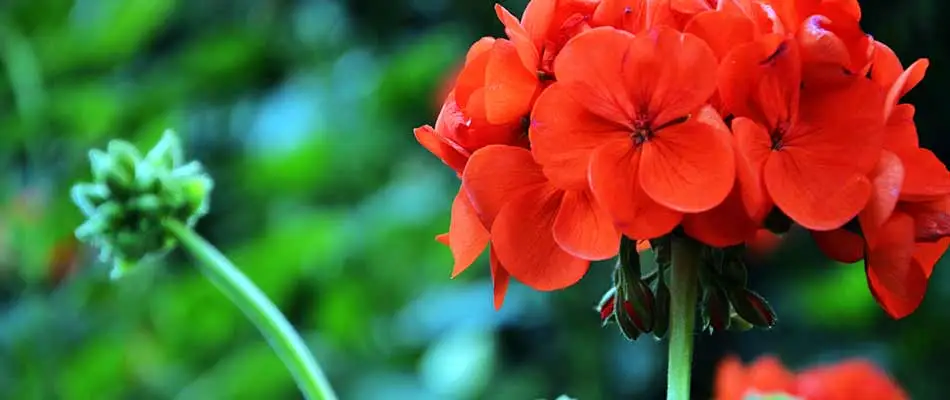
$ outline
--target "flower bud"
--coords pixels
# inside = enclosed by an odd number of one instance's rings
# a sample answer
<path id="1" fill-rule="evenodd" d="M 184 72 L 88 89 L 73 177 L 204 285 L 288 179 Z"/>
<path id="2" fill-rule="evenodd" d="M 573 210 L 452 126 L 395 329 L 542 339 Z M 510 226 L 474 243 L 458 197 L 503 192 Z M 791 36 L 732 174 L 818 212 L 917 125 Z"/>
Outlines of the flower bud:
<path id="1" fill-rule="evenodd" d="M 639 254 L 636 250 L 636 241 L 631 239 L 626 236 L 622 236 L 621 241 L 619 255 L 619 264 L 623 274 L 627 278 L 640 278 L 641 274 Z"/>
<path id="2" fill-rule="evenodd" d="M 753 325 L 759 327 L 770 328 L 776 324 L 776 317 L 775 313 L 769 304 L 763 297 L 752 291 L 747 289 L 737 289 L 729 292 L 730 301 L 739 316 Z"/>
<path id="3" fill-rule="evenodd" d="M 636 323 L 626 311 L 633 311 L 625 306 L 629 303 L 624 303 L 624 307 L 615 308 L 614 315 L 621 332 L 626 339 L 632 341 L 636 340 L 640 335 L 642 331 L 638 328 Z"/>
<path id="4" fill-rule="evenodd" d="M 744 332 L 752 329 L 754 326 L 747 321 L 742 318 L 736 313 L 732 311 L 729 321 L 728 330 L 736 332 Z"/>
<path id="5" fill-rule="evenodd" d="M 746 288 L 748 278 L 748 272 L 745 263 L 740 259 L 733 258 L 733 259 L 726 259 L 722 266 L 722 278 L 731 286 Z"/>
<path id="6" fill-rule="evenodd" d="M 99 181 L 104 181 L 109 170 L 114 169 L 113 165 L 114 163 L 111 157 L 106 152 L 95 149 L 90 151 L 88 155 L 89 157 L 91 169 L 94 180 Z"/>
<path id="7" fill-rule="evenodd" d="M 701 312 L 703 323 L 703 330 L 707 331 L 711 334 L 720 331 L 724 331 L 729 327 L 730 321 L 730 306 L 729 301 L 725 293 L 719 287 L 707 287 L 704 292 L 702 301 Z"/>
<path id="8" fill-rule="evenodd" d="M 654 296 L 649 287 L 640 279 L 625 280 L 623 289 L 624 309 L 641 332 L 649 332 L 653 329 L 654 321 Z"/>
<path id="9" fill-rule="evenodd" d="M 596 310 L 600 315 L 602 326 L 606 326 L 611 320 L 614 315 L 615 310 L 616 288 L 612 286 L 604 295 L 596 308 Z"/>
<path id="10" fill-rule="evenodd" d="M 171 131 L 167 131 L 157 145 L 143 158 L 137 149 L 128 142 L 114 140 L 107 145 L 106 151 L 93 150 L 89 153 L 93 182 L 76 184 L 71 191 L 71 198 L 88 219 L 75 230 L 76 238 L 99 248 L 102 261 L 113 260 L 112 278 L 122 276 L 144 258 L 162 256 L 176 245 L 174 238 L 164 229 L 163 220 L 177 220 L 191 227 L 208 211 L 208 199 L 214 184 L 198 162 L 184 163 L 179 139 Z"/>
<path id="11" fill-rule="evenodd" d="M 184 156 L 179 138 L 172 130 L 166 130 L 161 139 L 146 155 L 145 161 L 152 166 L 158 169 L 170 170 L 184 163 Z"/>
<path id="12" fill-rule="evenodd" d="M 115 163 L 116 170 L 128 176 L 134 176 L 137 169 L 142 158 L 138 150 L 130 143 L 120 140 L 111 140 L 107 146 L 107 152 L 111 157 Z"/>

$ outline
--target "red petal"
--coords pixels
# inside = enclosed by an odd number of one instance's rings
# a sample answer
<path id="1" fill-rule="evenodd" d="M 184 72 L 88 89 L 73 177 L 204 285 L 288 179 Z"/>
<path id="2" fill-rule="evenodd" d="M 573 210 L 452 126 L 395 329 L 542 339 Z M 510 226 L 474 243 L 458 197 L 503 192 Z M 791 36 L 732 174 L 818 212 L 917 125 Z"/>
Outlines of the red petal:
<path id="1" fill-rule="evenodd" d="M 532 116 L 532 121 L 529 133 L 533 154 L 538 163 L 542 165 L 547 176 L 557 186 L 566 189 L 584 189 L 588 187 L 587 178 L 591 155 L 595 149 L 606 141 L 617 139 L 629 141 L 629 131 L 623 127 L 605 120 L 588 111 L 584 104 L 575 101 L 561 82 L 554 84 L 544 91 L 537 101 Z"/>
<path id="2" fill-rule="evenodd" d="M 712 49 L 701 39 L 691 34 L 683 34 L 668 28 L 658 28 L 655 32 L 635 37 L 631 43 L 628 54 L 624 55 L 623 69 L 626 87 L 633 104 L 648 104 L 647 115 L 651 116 L 653 130 L 694 112 L 711 98 L 716 89 L 717 61 Z"/>
<path id="3" fill-rule="evenodd" d="M 834 90 L 808 91 L 803 92 L 799 119 L 781 140 L 780 150 L 773 153 L 766 164 L 764 179 L 769 193 L 774 201 L 792 220 L 811 230 L 830 230 L 841 226 L 856 215 L 866 205 L 870 192 L 870 184 L 865 174 L 869 173 L 879 159 L 883 140 L 883 127 L 880 88 L 866 80 L 855 80 L 852 85 Z"/>
<path id="4" fill-rule="evenodd" d="M 904 166 L 905 172 L 905 180 L 901 189 L 900 200 L 905 201 L 926 201 L 941 197 L 950 193 L 950 174 L 943 162 L 939 159 L 929 150 L 921 148 L 906 150 L 898 153 Z"/>
<path id="5" fill-rule="evenodd" d="M 538 47 L 531 35 L 512 14 L 502 6 L 496 3 L 495 7 L 496 15 L 505 27 L 506 34 L 517 50 L 518 58 L 525 69 L 533 72 L 537 69 L 539 61 Z"/>
<path id="6" fill-rule="evenodd" d="M 546 40 L 549 29 L 554 22 L 555 13 L 558 8 L 566 7 L 563 1 L 557 0 L 534 0 L 528 2 L 523 14 L 522 22 L 522 26 L 536 48 L 541 48 Z"/>
<path id="7" fill-rule="evenodd" d="M 890 88 L 885 101 L 885 115 L 889 116 L 893 107 L 897 105 L 898 101 L 902 97 L 919 83 L 923 79 L 929 64 L 929 60 L 925 59 L 919 59 L 909 66 L 907 70 L 903 71 Z"/>
<path id="8" fill-rule="evenodd" d="M 643 144 L 638 177 L 644 190 L 653 200 L 671 209 L 683 212 L 702 212 L 713 208 L 721 203 L 732 189 L 735 179 L 735 160 L 728 130 L 713 127 L 692 119 L 683 123 L 674 125 L 656 132 L 654 137 Z"/>
<path id="9" fill-rule="evenodd" d="M 742 191 L 742 199 L 747 208 L 748 214 L 753 220 L 760 221 L 765 218 L 772 206 L 767 194 L 762 176 L 765 164 L 771 154 L 771 140 L 766 129 L 747 118 L 739 117 L 732 120 L 732 127 L 737 155 L 736 162 L 737 175 L 739 178 Z"/>
<path id="10" fill-rule="evenodd" d="M 481 149 L 473 154 L 463 174 L 463 186 L 469 194 L 473 205 L 485 226 L 490 228 L 500 209 L 509 201 L 521 193 L 548 184 L 540 168 L 534 161 L 529 150 L 518 147 L 493 145 Z"/>
<path id="11" fill-rule="evenodd" d="M 801 64 L 797 46 L 790 40 L 782 41 L 782 37 L 777 35 L 767 35 L 756 41 L 738 46 L 723 59 L 718 81 L 719 93 L 727 110 L 737 117 L 747 117 L 766 127 L 767 131 L 775 131 L 781 123 L 794 120 L 799 102 L 801 78 Z"/>
<path id="12" fill-rule="evenodd" d="M 544 291 L 561 289 L 572 285 L 581 279 L 588 269 L 589 262 L 575 257 L 564 251 L 556 244 L 553 234 L 553 226 L 564 192 L 548 188 L 539 188 L 524 192 L 507 203 L 500 211 L 491 229 L 492 241 L 498 257 L 509 274 L 530 287 Z"/>
<path id="13" fill-rule="evenodd" d="M 483 50 L 484 43 L 476 42 L 480 47 L 476 50 L 470 51 L 469 58 L 457 77 L 455 89 L 454 90 L 455 98 L 460 109 L 466 110 L 469 103 L 478 90 L 483 88 L 485 83 L 485 74 L 492 52 Z M 494 43 L 498 40 L 492 42 L 492 48 L 494 48 Z"/>
<path id="14" fill-rule="evenodd" d="M 819 8 L 823 0 L 773 0 L 764 2 L 772 7 L 785 28 L 793 32 L 798 28 L 803 20 L 807 17 L 819 13 Z"/>
<path id="15" fill-rule="evenodd" d="M 946 196 L 937 200 L 926 202 L 905 202 L 900 205 L 900 210 L 909 214 L 915 220 L 915 239 L 919 242 L 934 242 L 950 235 L 950 198 Z"/>
<path id="16" fill-rule="evenodd" d="M 481 55 L 491 50 L 493 46 L 496 39 L 491 37 L 484 37 L 473 43 L 466 55 L 466 64 L 470 63 Z"/>
<path id="17" fill-rule="evenodd" d="M 692 15 L 706 11 L 713 10 L 713 8 L 708 0 L 671 0 L 671 9 L 680 13 Z M 713 4 L 715 4 L 714 0 Z"/>
<path id="18" fill-rule="evenodd" d="M 449 232 L 449 245 L 455 261 L 452 273 L 453 278 L 461 273 L 471 265 L 479 256 L 483 252 L 489 241 L 489 232 L 485 229 L 468 199 L 468 196 L 461 187 L 453 202 Z"/>
<path id="19" fill-rule="evenodd" d="M 804 151 L 796 152 L 783 151 L 770 158 L 766 165 L 764 176 L 767 190 L 776 205 L 795 222 L 810 230 L 831 230 L 842 226 L 857 215 L 867 202 L 871 191 L 871 185 L 866 176 L 848 172 L 842 173 L 834 169 L 823 170 L 820 163 L 825 160 L 818 155 Z"/>
<path id="20" fill-rule="evenodd" d="M 836 261 L 849 264 L 857 262 L 864 258 L 865 254 L 865 240 L 859 235 L 843 229 L 838 229 L 829 231 L 810 231 L 815 242 L 821 251 L 829 258 Z"/>
<path id="21" fill-rule="evenodd" d="M 889 47 L 882 43 L 877 41 L 873 41 L 874 50 L 872 56 L 872 67 L 870 76 L 873 81 L 886 89 L 892 87 L 894 83 L 904 70 L 897 56 Z"/>
<path id="22" fill-rule="evenodd" d="M 697 214 L 686 214 L 681 224 L 688 235 L 708 245 L 715 247 L 725 247 L 740 244 L 750 239 L 754 236 L 759 225 L 750 219 L 743 204 L 739 188 L 737 186 L 724 201 L 723 203 L 708 211 Z"/>
<path id="23" fill-rule="evenodd" d="M 444 233 L 435 236 L 435 240 L 440 243 L 446 246 L 450 246 L 449 235 L 448 233 Z"/>
<path id="24" fill-rule="evenodd" d="M 635 114 L 635 110 L 623 78 L 626 57 L 636 57 L 630 48 L 634 38 L 631 34 L 610 28 L 596 28 L 577 35 L 565 45 L 555 62 L 555 74 L 559 82 L 567 88 L 568 92 L 579 104 L 583 104 L 590 112 L 604 119 L 615 123 L 620 126 L 629 126 Z"/>
<path id="25" fill-rule="evenodd" d="M 637 34 L 657 26 L 671 26 L 675 21 L 669 0 L 603 0 L 596 9 L 592 17 L 592 26 L 609 26 Z"/>
<path id="26" fill-rule="evenodd" d="M 907 400 L 908 397 L 893 380 L 882 371 L 878 370 L 870 361 L 856 359 L 841 362 L 836 364 L 812 368 L 799 374 L 797 378 L 797 394 L 800 398 L 811 399 L 843 400 L 850 399 Z"/>
<path id="27" fill-rule="evenodd" d="M 504 268 L 498 259 L 494 249 L 490 247 L 489 251 L 490 263 L 490 269 L 493 286 L 493 302 L 496 310 L 500 310 L 503 305 L 509 285 L 510 277 L 508 273 Z"/>
<path id="28" fill-rule="evenodd" d="M 860 21 L 862 16 L 860 6 L 858 0 L 822 0 L 821 5 L 826 11 L 831 6 L 840 11 L 855 21 Z"/>
<path id="29" fill-rule="evenodd" d="M 414 136 L 421 145 L 458 173 L 461 173 L 466 164 L 468 157 L 455 148 L 444 141 L 431 126 L 426 125 L 421 127 L 414 129 Z"/>
<path id="30" fill-rule="evenodd" d="M 760 393 L 788 393 L 793 391 L 795 380 L 794 375 L 784 368 L 780 361 L 776 358 L 767 356 L 760 358 L 748 367 L 747 390 L 750 389 Z"/>
<path id="31" fill-rule="evenodd" d="M 554 239 L 562 249 L 576 257 L 588 260 L 602 260 L 610 258 L 617 254 L 620 243 L 620 234 L 615 227 L 611 216 L 594 201 L 592 194 L 588 190 L 578 191 L 573 190 L 565 192 L 562 202 L 553 226 Z"/>
<path id="32" fill-rule="evenodd" d="M 728 356 L 721 362 L 717 368 L 714 385 L 715 399 L 724 400 L 739 400 L 745 397 L 750 388 L 748 376 L 747 372 L 743 366 L 741 360 L 733 356 Z"/>
<path id="33" fill-rule="evenodd" d="M 806 65 L 806 69 L 817 70 L 825 69 L 842 77 L 842 69 L 854 75 L 859 74 L 871 61 L 871 55 L 873 47 L 868 36 L 861 29 L 857 20 L 838 12 L 830 12 L 826 11 L 823 15 L 813 15 L 807 18 L 796 36 L 800 46 L 802 55 L 802 60 Z"/>
<path id="34" fill-rule="evenodd" d="M 869 285 L 873 295 L 884 310 L 893 318 L 900 319 L 912 313 L 920 304 L 926 291 L 927 277 L 919 264 L 913 262 L 914 246 L 914 222 L 910 216 L 900 213 L 895 213 L 882 228 L 879 236 L 874 243 L 870 243 L 866 269 Z"/>
<path id="35" fill-rule="evenodd" d="M 755 26 L 752 20 L 742 14 L 717 10 L 700 13 L 693 17 L 687 25 L 684 32 L 693 34 L 706 41 L 718 59 L 722 59 L 730 51 L 738 45 L 753 41 L 755 33 Z M 690 0 L 701 3 L 705 0 Z"/>
<path id="36" fill-rule="evenodd" d="M 914 260 L 923 270 L 927 278 L 929 279 L 935 265 L 942 257 L 950 245 L 950 237 L 944 237 L 940 241 L 932 243 L 918 243 L 915 245 Z"/>
<path id="37" fill-rule="evenodd" d="M 887 120 L 885 129 L 884 148 L 891 151 L 901 154 L 905 151 L 915 151 L 919 144 L 916 126 L 913 120 L 915 112 L 914 106 L 909 104 L 900 104 L 894 107 Z"/>
<path id="38" fill-rule="evenodd" d="M 511 124 L 501 125 L 489 124 L 485 119 L 484 89 L 479 87 L 472 96 L 472 101 L 468 105 L 468 113 L 463 113 L 456 101 L 454 92 L 450 92 L 443 105 L 435 125 L 435 133 L 446 148 L 458 153 L 465 160 L 476 150 L 488 145 L 495 144 L 527 145 L 527 139 L 523 132 L 521 120 Z M 459 165 L 464 166 L 464 160 L 460 162 L 454 161 L 449 165 Z M 461 174 L 461 167 L 456 171 Z"/>
<path id="39" fill-rule="evenodd" d="M 888 151 L 882 151 L 879 161 L 870 175 L 872 187 L 871 194 L 868 203 L 859 215 L 859 221 L 864 235 L 868 241 L 872 241 L 877 230 L 889 218 L 897 203 L 901 187 L 904 180 L 904 169 L 899 157 Z"/>
<path id="40" fill-rule="evenodd" d="M 661 205 L 653 200 L 643 191 L 638 176 L 640 152 L 633 148 L 630 140 L 620 140 L 603 145 L 596 150 L 591 158 L 590 173 L 590 184 L 595 197 L 614 219 L 616 224 L 624 234 L 632 238 L 642 240 L 655 238 L 670 232 L 682 219 L 682 214 Z"/>
<path id="41" fill-rule="evenodd" d="M 521 62 L 514 44 L 510 41 L 504 40 L 496 40 L 485 72 L 485 85 L 484 90 L 486 117 L 489 123 L 496 124 L 505 124 L 519 121 L 530 113 L 532 103 L 537 92 L 540 88 L 540 83 L 535 72 L 527 70 Z"/>

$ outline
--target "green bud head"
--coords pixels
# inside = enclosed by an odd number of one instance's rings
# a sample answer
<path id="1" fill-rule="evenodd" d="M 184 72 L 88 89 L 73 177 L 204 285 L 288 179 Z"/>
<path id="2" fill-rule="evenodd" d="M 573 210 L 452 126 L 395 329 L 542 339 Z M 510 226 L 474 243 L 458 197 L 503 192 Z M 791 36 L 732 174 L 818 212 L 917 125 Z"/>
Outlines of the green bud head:
<path id="1" fill-rule="evenodd" d="M 174 132 L 166 131 L 160 141 L 144 156 L 130 143 L 120 140 L 111 140 L 105 151 L 93 150 L 89 153 L 93 182 L 76 184 L 71 191 L 71 198 L 88 219 L 75 231 L 77 238 L 100 249 L 103 260 L 113 260 L 113 278 L 121 277 L 143 259 L 159 257 L 178 244 L 165 229 L 163 221 L 177 220 L 188 226 L 193 226 L 207 211 L 213 182 L 198 162 L 185 162 L 180 141 Z"/>

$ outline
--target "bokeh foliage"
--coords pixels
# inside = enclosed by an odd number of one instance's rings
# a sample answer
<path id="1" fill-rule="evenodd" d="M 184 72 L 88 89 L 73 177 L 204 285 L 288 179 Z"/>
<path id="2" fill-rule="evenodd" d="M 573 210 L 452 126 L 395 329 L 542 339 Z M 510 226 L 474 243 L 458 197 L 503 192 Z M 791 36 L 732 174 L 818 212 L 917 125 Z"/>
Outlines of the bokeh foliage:
<path id="1" fill-rule="evenodd" d="M 493 311 L 485 260 L 457 279 L 448 279 L 452 257 L 432 236 L 445 230 L 457 179 L 413 141 L 411 128 L 433 121 L 443 80 L 478 36 L 503 34 L 489 2 L 436 0 L 5 0 L 0 8 L 0 166 L 0 399 L 218 399 L 296 398 L 293 382 L 252 326 L 178 253 L 158 264 L 144 265 L 118 283 L 108 282 L 108 267 L 71 237 L 82 216 L 67 197 L 72 182 L 89 179 L 87 150 L 120 137 L 147 148 L 169 127 L 183 134 L 188 154 L 204 163 L 216 181 L 211 213 L 197 227 L 270 295 L 307 338 L 343 399 L 553 398 L 564 392 L 581 399 L 662 398 L 665 345 L 644 339 L 629 345 L 613 330 L 601 329 L 592 308 L 609 282 L 609 264 L 597 265 L 578 287 L 555 293 L 534 293 L 516 284 L 503 311 Z M 698 337 L 694 396 L 707 399 L 715 364 L 723 355 L 777 353 L 794 367 L 856 355 L 870 357 L 897 376 L 916 399 L 938 398 L 950 378 L 946 364 L 948 318 L 942 307 L 950 298 L 950 265 L 938 264 L 924 307 L 905 321 L 891 322 L 868 295 L 861 265 L 837 266 L 821 259 L 806 236 L 797 231 L 777 255 L 753 262 L 753 284 L 772 299 L 781 321 L 775 331 Z M 950 153 L 944 92 L 950 85 L 946 3 L 933 0 L 893 1 L 864 1 L 864 27 L 908 62 L 926 55 L 933 63 L 926 79 L 907 99 L 916 104 L 921 141 L 946 161 Z M 504 4 L 519 13 L 525 1 L 509 1 Z"/>

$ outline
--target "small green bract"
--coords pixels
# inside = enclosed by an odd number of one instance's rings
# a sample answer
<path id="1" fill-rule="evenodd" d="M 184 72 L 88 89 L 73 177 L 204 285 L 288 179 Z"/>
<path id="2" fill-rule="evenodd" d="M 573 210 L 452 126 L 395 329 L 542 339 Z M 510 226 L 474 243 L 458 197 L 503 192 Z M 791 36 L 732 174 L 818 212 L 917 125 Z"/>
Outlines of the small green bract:
<path id="1" fill-rule="evenodd" d="M 105 262 L 113 261 L 111 276 L 114 280 L 143 260 L 160 257 L 175 247 L 177 241 L 164 229 L 163 220 L 175 219 L 191 227 L 208 211 L 209 196 L 214 184 L 200 164 L 194 161 L 185 163 L 180 140 L 174 132 L 169 130 L 164 133 L 160 141 L 144 156 L 130 143 L 120 140 L 111 140 L 105 151 L 94 149 L 89 152 L 93 182 L 76 184 L 71 191 L 71 198 L 88 219 L 74 231 L 78 239 L 100 249 L 100 259 Z"/>

